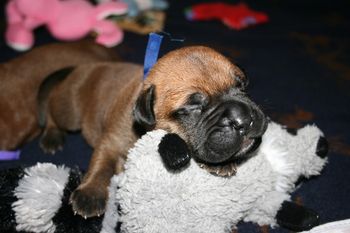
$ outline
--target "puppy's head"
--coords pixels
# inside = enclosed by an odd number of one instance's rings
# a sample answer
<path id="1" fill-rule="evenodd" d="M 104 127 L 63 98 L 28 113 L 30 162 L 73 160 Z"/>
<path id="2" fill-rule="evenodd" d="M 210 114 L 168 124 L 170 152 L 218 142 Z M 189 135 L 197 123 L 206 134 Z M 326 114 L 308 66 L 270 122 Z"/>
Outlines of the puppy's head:
<path id="1" fill-rule="evenodd" d="M 250 100 L 244 91 L 247 81 L 243 72 L 226 58 L 210 48 L 199 46 L 194 46 L 173 51 L 161 58 L 151 70 L 145 82 L 144 89 L 139 98 L 134 111 L 134 115 L 137 122 L 144 125 L 149 129 L 160 128 L 179 135 L 186 141 L 193 157 L 198 161 L 213 165 L 231 161 L 238 161 L 243 159 L 258 146 L 267 125 L 264 114 L 256 104 Z"/>

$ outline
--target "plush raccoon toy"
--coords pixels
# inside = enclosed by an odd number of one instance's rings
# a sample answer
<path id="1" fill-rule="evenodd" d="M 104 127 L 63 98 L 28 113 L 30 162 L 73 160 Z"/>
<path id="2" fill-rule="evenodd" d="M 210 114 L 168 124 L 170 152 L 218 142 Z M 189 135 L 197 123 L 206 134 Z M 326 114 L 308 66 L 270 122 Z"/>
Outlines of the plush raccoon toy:
<path id="1" fill-rule="evenodd" d="M 188 156 L 184 142 L 177 136 L 161 130 L 152 131 L 143 136 L 130 151 L 125 166 L 125 173 L 112 178 L 107 208 L 104 216 L 85 219 L 73 213 L 69 200 L 70 193 L 79 185 L 82 176 L 79 170 L 45 163 L 26 168 L 20 168 L 1 171 L 0 178 L 0 232 L 99 233 L 112 233 L 119 232 L 128 233 L 189 232 L 193 233 L 212 232 L 220 233 L 231 232 L 239 221 L 253 222 L 262 225 L 281 226 L 296 231 L 308 230 L 318 224 L 318 215 L 313 211 L 290 202 L 290 193 L 295 190 L 295 184 L 302 177 L 308 178 L 319 174 L 326 163 L 327 142 L 320 130 L 314 125 L 304 127 L 292 134 L 280 125 L 270 122 L 259 148 L 251 158 L 238 167 L 236 175 L 229 177 L 221 177 L 210 174 L 190 158 L 186 166 L 178 171 L 168 170 L 169 154 L 178 159 L 186 160 Z"/>

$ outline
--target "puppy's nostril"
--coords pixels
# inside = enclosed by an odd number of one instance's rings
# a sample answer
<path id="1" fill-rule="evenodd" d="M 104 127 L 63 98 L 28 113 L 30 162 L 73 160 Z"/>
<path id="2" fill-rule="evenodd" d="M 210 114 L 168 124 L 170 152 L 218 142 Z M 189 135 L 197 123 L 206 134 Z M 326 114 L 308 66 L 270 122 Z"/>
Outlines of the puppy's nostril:
<path id="1" fill-rule="evenodd" d="M 246 135 L 250 129 L 250 127 L 251 123 L 249 123 L 239 120 L 241 119 L 232 120 L 227 118 L 223 118 L 218 122 L 218 126 L 223 127 L 227 127 L 233 129 L 237 131 L 242 135 Z"/>
<path id="2" fill-rule="evenodd" d="M 236 120 L 232 122 L 232 126 L 237 130 L 240 130 L 244 128 L 244 126 L 242 122 L 238 120 Z"/>
<path id="3" fill-rule="evenodd" d="M 250 123 L 245 121 L 243 121 L 239 119 L 233 122 L 233 125 L 234 129 L 238 131 L 241 135 L 247 135 L 247 132 L 248 134 L 250 128 L 251 128 L 253 121 L 250 121 Z"/>

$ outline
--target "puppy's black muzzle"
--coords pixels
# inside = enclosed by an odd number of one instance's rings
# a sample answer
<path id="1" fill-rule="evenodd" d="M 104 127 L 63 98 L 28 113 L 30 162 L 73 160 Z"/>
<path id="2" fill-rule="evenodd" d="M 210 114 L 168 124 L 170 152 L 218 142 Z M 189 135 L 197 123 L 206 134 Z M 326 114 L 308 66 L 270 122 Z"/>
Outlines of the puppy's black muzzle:
<path id="1" fill-rule="evenodd" d="M 242 101 L 235 100 L 225 102 L 220 105 L 215 112 L 216 117 L 214 117 L 215 121 L 208 129 L 207 134 L 207 139 L 205 144 L 205 148 L 207 152 L 203 158 L 200 158 L 208 163 L 213 163 L 215 164 L 224 162 L 230 160 L 241 159 L 258 147 L 261 141 L 261 137 L 266 130 L 267 124 L 264 114 L 255 104 L 250 103 L 246 103 Z"/>
<path id="2" fill-rule="evenodd" d="M 234 101 L 223 104 L 222 108 L 225 109 L 224 110 L 217 124 L 217 126 L 222 128 L 222 130 L 232 130 L 236 131 L 239 135 L 244 136 L 253 137 L 259 133 L 257 127 L 252 127 L 257 124 L 261 124 L 261 120 L 256 111 L 243 102 Z"/>

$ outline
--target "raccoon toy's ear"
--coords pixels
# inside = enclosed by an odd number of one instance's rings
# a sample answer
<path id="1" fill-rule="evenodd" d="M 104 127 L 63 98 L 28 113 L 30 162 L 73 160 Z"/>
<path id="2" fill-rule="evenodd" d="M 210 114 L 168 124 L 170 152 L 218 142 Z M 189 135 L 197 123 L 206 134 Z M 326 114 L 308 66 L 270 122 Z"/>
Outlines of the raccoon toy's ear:
<path id="1" fill-rule="evenodd" d="M 281 226 L 286 228 L 287 229 L 298 232 L 303 231 L 309 230 L 318 225 L 319 225 L 320 221 L 320 216 L 314 211 L 310 209 L 303 206 L 301 206 L 293 202 L 288 201 L 284 201 L 281 207 L 278 211 L 276 215 L 277 223 Z"/>
<path id="2" fill-rule="evenodd" d="M 189 163 L 190 159 L 189 151 L 186 143 L 181 137 L 176 134 L 170 133 L 172 134 L 166 134 L 162 139 L 159 145 L 158 150 L 159 153 L 162 159 L 165 166 L 168 170 L 172 170 L 172 171 L 180 169 L 184 167 Z"/>
<path id="3" fill-rule="evenodd" d="M 141 93 L 136 102 L 136 104 L 133 111 L 134 120 L 139 124 L 149 130 L 153 128 L 156 122 L 153 108 L 154 104 L 155 94 L 154 96 L 155 86 L 153 85 L 146 90 Z"/>

